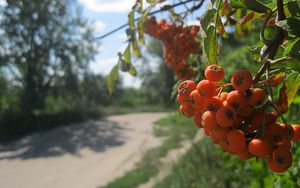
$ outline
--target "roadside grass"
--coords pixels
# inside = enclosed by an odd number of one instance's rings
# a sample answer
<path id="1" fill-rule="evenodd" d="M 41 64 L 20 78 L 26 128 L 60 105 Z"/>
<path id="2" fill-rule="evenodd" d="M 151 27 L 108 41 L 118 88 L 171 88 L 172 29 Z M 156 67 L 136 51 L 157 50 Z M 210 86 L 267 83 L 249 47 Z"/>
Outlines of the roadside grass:
<path id="1" fill-rule="evenodd" d="M 169 175 L 159 182 L 154 185 L 154 188 L 163 188 L 167 187 L 178 188 L 188 188 L 211 187 L 217 188 L 230 187 L 236 187 L 233 179 L 227 177 L 234 173 L 230 169 L 226 168 L 225 161 L 218 148 L 207 137 L 200 140 L 201 141 L 193 145 L 193 146 L 172 168 Z M 239 175 L 244 176 L 244 173 Z"/>
<path id="2" fill-rule="evenodd" d="M 288 187 L 300 187 L 300 181 L 299 177 L 300 173 L 300 164 L 299 160 L 300 156 L 300 143 L 295 143 L 292 149 L 294 154 L 293 166 L 289 168 L 289 170 L 284 173 L 274 173 L 269 170 L 266 163 L 266 160 L 253 158 L 247 161 L 243 161 L 234 156 L 223 151 L 206 136 L 199 141 L 200 142 L 194 144 L 192 148 L 171 168 L 171 173 L 162 180 L 156 183 L 153 187 L 156 188 L 164 188 L 168 187 L 175 188 L 200 188 L 204 187 L 225 188 L 239 188 L 243 187 L 248 188 L 257 188 Z"/>
<path id="3" fill-rule="evenodd" d="M 182 116 L 177 113 L 170 113 L 169 115 L 160 119 L 155 122 L 154 133 L 155 136 L 164 138 L 163 144 L 156 148 L 150 150 L 145 153 L 140 162 L 137 163 L 135 168 L 127 172 L 122 176 L 116 179 L 104 186 L 106 188 L 131 188 L 136 187 L 141 184 L 147 182 L 149 179 L 157 174 L 161 164 L 159 159 L 166 155 L 170 149 L 179 148 L 182 140 L 188 138 L 193 138 L 197 131 L 197 128 L 193 124 L 193 120 L 186 118 Z"/>

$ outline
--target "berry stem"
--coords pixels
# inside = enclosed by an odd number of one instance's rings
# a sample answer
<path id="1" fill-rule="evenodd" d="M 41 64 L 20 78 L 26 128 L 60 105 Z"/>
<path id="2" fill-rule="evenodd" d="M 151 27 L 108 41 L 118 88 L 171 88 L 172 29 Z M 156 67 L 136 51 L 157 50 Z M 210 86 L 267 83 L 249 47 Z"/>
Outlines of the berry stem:
<path id="1" fill-rule="evenodd" d="M 273 60 L 276 54 L 277 50 L 284 40 L 285 37 L 287 33 L 281 28 L 277 26 L 276 29 L 277 31 L 275 35 L 271 41 L 266 41 L 265 46 L 265 48 L 263 54 L 261 54 L 261 56 L 260 60 L 264 59 L 266 56 L 266 63 L 262 66 L 253 80 L 254 84 L 258 82 L 263 74 L 267 68 L 268 67 L 268 63 L 270 63 L 270 60 Z M 280 21 L 286 19 L 283 6 L 283 0 L 277 0 L 277 10 L 276 8 L 278 14 L 277 15 L 277 21 Z M 264 23 L 261 33 L 261 37 L 263 37 L 262 40 L 264 37 L 264 33 L 263 33 L 266 26 Z M 274 12 L 272 11 L 269 15 L 268 17 Z M 265 19 L 268 20 L 269 18 Z"/>
<path id="2" fill-rule="evenodd" d="M 273 104 L 273 93 L 271 87 L 270 88 L 271 82 L 269 78 L 271 77 L 269 77 L 270 63 L 268 60 L 266 63 L 266 72 L 267 86 L 267 92 L 268 98 Z"/>

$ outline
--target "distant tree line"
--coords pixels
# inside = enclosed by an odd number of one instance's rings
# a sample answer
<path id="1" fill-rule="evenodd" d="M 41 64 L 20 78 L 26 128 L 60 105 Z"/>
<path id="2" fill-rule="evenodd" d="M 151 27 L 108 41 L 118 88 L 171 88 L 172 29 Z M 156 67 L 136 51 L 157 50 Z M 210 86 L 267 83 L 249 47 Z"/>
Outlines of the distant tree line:
<path id="1" fill-rule="evenodd" d="M 29 133 L 50 128 L 54 126 L 101 116 L 101 109 L 105 106 L 111 105 L 132 108 L 141 105 L 158 105 L 165 106 L 174 105 L 170 98 L 170 90 L 165 86 L 173 84 L 164 85 L 167 77 L 173 79 L 171 74 L 165 67 L 160 67 L 156 72 L 143 77 L 144 83 L 141 89 L 125 89 L 121 87 L 123 81 L 119 80 L 114 95 L 109 97 L 106 84 L 106 78 L 101 75 L 95 75 L 89 68 L 89 63 L 94 59 L 100 44 L 94 37 L 93 24 L 82 16 L 82 10 L 75 0 L 6 0 L 0 7 L 0 141 L 9 141 Z M 156 54 L 162 53 L 162 49 L 158 50 Z"/>

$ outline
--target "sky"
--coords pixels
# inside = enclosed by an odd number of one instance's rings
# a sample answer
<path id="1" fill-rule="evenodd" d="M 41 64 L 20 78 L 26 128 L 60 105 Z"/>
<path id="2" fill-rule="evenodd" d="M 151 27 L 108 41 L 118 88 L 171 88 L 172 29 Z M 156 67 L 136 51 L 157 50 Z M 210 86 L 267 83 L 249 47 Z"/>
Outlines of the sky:
<path id="1" fill-rule="evenodd" d="M 96 37 L 104 34 L 120 26 L 127 22 L 127 15 L 131 8 L 135 0 L 79 0 L 79 2 L 83 8 L 84 16 L 88 19 L 94 22 L 94 28 L 96 33 Z M 99 53 L 97 54 L 95 59 L 90 65 L 91 70 L 96 73 L 100 73 L 104 75 L 108 75 L 113 66 L 117 64 L 118 57 L 117 54 L 119 51 L 123 51 L 126 44 L 126 35 L 124 29 L 117 32 L 100 41 L 100 46 Z M 123 79 L 123 83 L 125 87 L 139 87 L 141 81 L 137 79 L 123 73 L 122 75 Z"/>
<path id="2" fill-rule="evenodd" d="M 127 16 L 129 12 L 135 1 L 136 0 L 78 0 L 83 8 L 84 16 L 88 19 L 94 22 L 94 27 L 96 31 L 97 35 L 95 36 L 100 36 L 126 23 L 127 23 Z M 105 38 L 100 41 L 100 47 L 99 52 L 94 61 L 90 65 L 91 70 L 96 73 L 100 73 L 104 75 L 108 75 L 113 66 L 117 64 L 118 57 L 117 54 L 119 52 L 123 52 L 126 46 L 126 39 L 125 28 Z M 130 76 L 128 73 L 121 73 L 124 87 L 133 87 L 138 88 L 142 82 L 138 78 Z M 191 23 L 195 21 L 195 19 L 189 19 Z M 168 0 L 164 3 L 167 3 L 172 0 Z M 158 17 L 163 16 L 161 13 Z M 132 63 L 135 65 L 135 62 Z"/>

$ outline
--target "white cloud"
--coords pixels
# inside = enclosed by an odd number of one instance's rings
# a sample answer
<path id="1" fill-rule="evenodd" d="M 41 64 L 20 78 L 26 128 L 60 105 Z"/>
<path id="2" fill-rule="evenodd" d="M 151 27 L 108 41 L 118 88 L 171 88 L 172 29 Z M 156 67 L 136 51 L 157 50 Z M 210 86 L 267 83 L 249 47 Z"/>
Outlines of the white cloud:
<path id="1" fill-rule="evenodd" d="M 90 68 L 93 72 L 97 74 L 108 75 L 113 67 L 114 66 L 117 64 L 117 56 L 116 58 L 100 59 L 90 64 Z M 123 86 L 126 87 L 132 87 L 137 88 L 141 86 L 141 81 L 138 77 L 134 77 L 130 75 L 127 73 L 120 72 L 120 79 L 122 79 Z"/>
<path id="2" fill-rule="evenodd" d="M 121 77 L 123 85 L 123 87 L 128 87 L 139 88 L 141 86 L 142 82 L 142 80 L 137 77 L 134 77 L 129 74 L 130 73 L 121 72 Z"/>
<path id="3" fill-rule="evenodd" d="M 96 33 L 100 33 L 105 29 L 106 25 L 102 22 L 98 20 L 98 21 L 93 22 L 93 25 L 92 26 Z"/>
<path id="4" fill-rule="evenodd" d="M 104 75 L 110 74 L 109 73 L 111 69 L 112 69 L 114 65 L 116 65 L 118 60 L 117 56 L 113 58 L 103 59 L 99 59 L 95 61 L 90 63 L 90 68 L 93 72 L 98 74 L 100 73 Z"/>
<path id="5" fill-rule="evenodd" d="M 119 34 L 115 37 L 118 39 L 122 41 L 126 41 L 127 40 L 127 36 L 125 32 Z"/>
<path id="6" fill-rule="evenodd" d="M 0 6 L 4 6 L 3 7 L 7 6 L 7 4 L 6 0 L 0 0 Z"/>
<path id="7" fill-rule="evenodd" d="M 122 13 L 127 12 L 131 9 L 135 2 L 135 0 L 79 0 L 79 2 L 89 10 L 91 11 L 98 12 L 107 12 Z M 163 2 L 158 4 L 155 8 L 156 9 L 163 7 L 164 5 L 168 5 L 171 4 L 169 0 L 167 0 Z M 147 0 L 143 0 L 143 4 L 144 8 L 149 6 L 150 4 L 145 1 Z"/>
<path id="8" fill-rule="evenodd" d="M 200 25 L 200 21 L 198 20 L 188 20 L 186 23 L 186 25 L 190 26 L 194 25 L 198 25 L 199 26 Z"/>
<path id="9" fill-rule="evenodd" d="M 83 5 L 89 10 L 96 12 L 118 12 L 116 13 L 128 12 L 128 10 L 130 10 L 133 5 L 135 1 L 133 0 L 79 0 L 79 2 Z"/>

